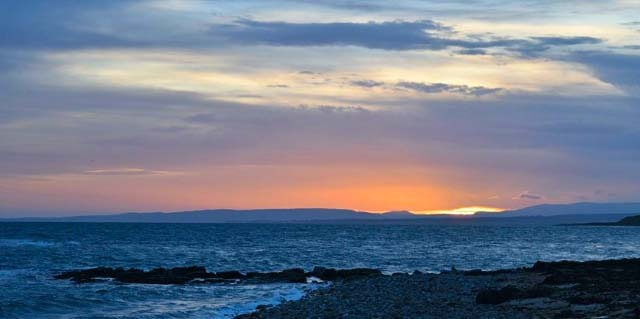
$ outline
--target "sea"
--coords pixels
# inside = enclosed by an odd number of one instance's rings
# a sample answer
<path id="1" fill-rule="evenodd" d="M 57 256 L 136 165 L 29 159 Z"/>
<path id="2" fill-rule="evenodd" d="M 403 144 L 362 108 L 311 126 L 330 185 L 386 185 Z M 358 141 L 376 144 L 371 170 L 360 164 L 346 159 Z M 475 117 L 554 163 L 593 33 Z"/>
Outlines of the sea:
<path id="1" fill-rule="evenodd" d="M 364 267 L 378 268 L 387 273 L 420 271 L 435 272 L 451 269 L 495 269 L 530 266 L 538 260 L 584 260 L 631 257 L 640 257 L 640 227 L 518 225 L 345 224 L 152 224 L 130 223 L 24 223 L 0 223 L 0 318 L 62 318 L 66 319 L 95 318 L 232 318 L 236 315 L 253 310 L 256 306 L 297 299 L 322 284 L 284 284 L 250 285 L 239 284 L 173 285 L 122 284 L 111 282 L 76 284 L 66 280 L 54 280 L 53 275 L 66 270 L 103 266 L 144 268 L 202 265 L 211 271 L 274 271 L 295 267 L 311 270 L 315 266 L 342 268 Z"/>

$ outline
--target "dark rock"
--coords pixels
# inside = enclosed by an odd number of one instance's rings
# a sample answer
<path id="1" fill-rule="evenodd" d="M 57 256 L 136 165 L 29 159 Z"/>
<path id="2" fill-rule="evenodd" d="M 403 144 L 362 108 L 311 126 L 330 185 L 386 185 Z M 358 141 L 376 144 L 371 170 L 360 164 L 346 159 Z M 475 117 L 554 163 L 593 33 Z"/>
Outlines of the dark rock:
<path id="1" fill-rule="evenodd" d="M 581 294 L 583 295 L 572 296 L 566 299 L 571 303 L 574 304 L 588 305 L 591 304 L 607 304 L 611 302 L 611 299 L 604 296 L 599 295 L 587 294 Z"/>
<path id="2" fill-rule="evenodd" d="M 508 274 L 509 274 L 522 271 L 526 271 L 530 269 L 531 268 L 517 268 L 515 269 L 509 269 L 489 270 L 475 269 L 463 271 L 461 271 L 464 275 L 471 276 L 495 275 Z"/>
<path id="3" fill-rule="evenodd" d="M 494 305 L 503 303 L 510 300 L 516 299 L 521 294 L 521 290 L 513 286 L 507 286 L 500 289 L 488 289 L 482 290 L 477 294 L 476 299 L 476 304 L 490 304 Z"/>
<path id="4" fill-rule="evenodd" d="M 97 278 L 114 278 L 114 269 L 109 267 L 98 267 L 90 269 L 82 270 L 77 270 L 64 272 L 60 274 L 54 276 L 55 279 L 70 279 L 75 282 L 79 283 L 90 282 Z"/>
<path id="5" fill-rule="evenodd" d="M 556 317 L 557 318 L 574 318 L 577 316 L 573 313 L 574 312 L 568 309 L 564 309 L 566 310 L 562 310 Z"/>
<path id="6" fill-rule="evenodd" d="M 248 278 L 254 281 L 263 282 L 277 282 L 300 283 L 305 283 L 306 281 L 307 275 L 303 269 L 299 268 L 295 268 L 291 269 L 287 269 L 280 272 L 268 272 L 264 273 L 254 272 L 247 273 L 247 278 Z"/>
<path id="7" fill-rule="evenodd" d="M 225 271 L 223 272 L 217 272 L 216 271 L 215 276 L 222 279 L 243 279 L 247 278 L 247 276 L 237 271 Z"/>
<path id="8" fill-rule="evenodd" d="M 558 291 L 558 289 L 551 287 L 543 285 L 536 285 L 534 286 L 522 291 L 522 298 L 535 298 L 548 297 Z"/>
<path id="9" fill-rule="evenodd" d="M 169 269 L 161 268 L 156 268 L 149 271 L 144 271 L 140 269 L 130 268 L 131 269 L 102 267 L 64 272 L 55 276 L 56 279 L 70 279 L 75 282 L 80 283 L 90 282 L 98 278 L 112 278 L 120 282 L 127 283 L 158 284 L 183 284 L 197 278 L 207 279 L 215 277 L 213 273 L 208 273 L 204 267 L 195 266 L 193 267 L 177 267 Z"/>
<path id="10" fill-rule="evenodd" d="M 348 280 L 366 277 L 381 276 L 382 272 L 378 269 L 360 268 L 338 270 L 331 268 L 318 267 L 314 267 L 312 271 L 308 273 L 309 276 L 313 276 L 326 281 L 344 280 Z"/>
<path id="11" fill-rule="evenodd" d="M 341 270 L 319 267 L 308 273 L 299 267 L 276 272 L 251 272 L 244 274 L 238 271 L 208 272 L 204 267 L 198 266 L 191 267 L 157 268 L 147 271 L 134 268 L 127 269 L 121 268 L 100 267 L 82 270 L 74 270 L 61 273 L 53 277 L 57 279 L 69 279 L 77 283 L 83 283 L 92 282 L 99 278 L 111 278 L 119 282 L 128 283 L 155 284 L 186 284 L 197 279 L 197 283 L 222 283 L 234 280 L 249 281 L 260 283 L 273 283 L 277 282 L 294 283 L 307 283 L 307 277 L 313 276 L 325 281 L 338 280 L 348 280 L 358 278 L 383 275 L 379 270 L 363 268 Z"/>
<path id="12" fill-rule="evenodd" d="M 620 259 L 616 260 L 591 261 L 581 262 L 570 261 L 548 262 L 536 262 L 531 270 L 548 275 L 544 281 L 544 284 L 553 285 L 578 284 L 584 290 L 597 291 L 607 291 L 619 289 L 634 289 L 640 279 L 640 259 Z"/>
<path id="13" fill-rule="evenodd" d="M 480 269 L 474 269 L 472 270 L 464 271 L 464 275 L 474 276 L 483 275 L 486 273 Z"/>
<path id="14" fill-rule="evenodd" d="M 444 318 L 477 319 L 585 318 L 605 318 L 640 319 L 640 259 L 615 260 L 579 262 L 537 262 L 534 267 L 491 271 L 472 270 L 429 275 L 417 275 L 376 276 L 374 272 L 357 280 L 343 280 L 339 270 L 317 267 L 306 275 L 338 281 L 331 285 L 314 291 L 299 301 L 285 303 L 236 317 L 241 319 L 312 318 Z M 487 289 L 487 287 L 505 287 L 498 289 Z"/>
<path id="15" fill-rule="evenodd" d="M 296 268 L 292 269 L 288 269 L 281 272 L 280 273 L 279 278 L 283 278 L 284 279 L 288 282 L 295 283 L 302 283 L 306 282 L 306 278 L 307 278 L 306 274 L 304 270 L 300 268 Z"/>

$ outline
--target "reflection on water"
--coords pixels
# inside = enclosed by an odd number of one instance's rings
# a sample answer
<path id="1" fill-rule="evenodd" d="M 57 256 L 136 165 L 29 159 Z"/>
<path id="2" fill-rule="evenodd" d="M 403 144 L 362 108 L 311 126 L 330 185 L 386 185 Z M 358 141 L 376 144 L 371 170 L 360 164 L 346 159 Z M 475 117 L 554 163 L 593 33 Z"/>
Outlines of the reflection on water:
<path id="1" fill-rule="evenodd" d="M 259 304 L 274 303 L 284 299 L 297 299 L 308 285 L 193 285 L 181 286 L 127 285 L 112 283 L 78 285 L 65 281 L 50 280 L 52 273 L 66 269 L 102 266 L 117 266 L 142 268 L 204 265 L 210 270 L 268 271 L 294 267 L 309 269 L 317 265 L 340 268 L 361 267 L 379 268 L 388 272 L 420 270 L 437 271 L 455 266 L 460 269 L 482 268 L 487 269 L 527 266 L 538 260 L 579 260 L 630 257 L 640 257 L 640 228 L 628 227 L 505 226 L 379 225 L 213 224 L 93 224 L 71 223 L 0 223 L 0 314 L 0 318 L 225 318 L 241 311 L 249 311 Z"/>

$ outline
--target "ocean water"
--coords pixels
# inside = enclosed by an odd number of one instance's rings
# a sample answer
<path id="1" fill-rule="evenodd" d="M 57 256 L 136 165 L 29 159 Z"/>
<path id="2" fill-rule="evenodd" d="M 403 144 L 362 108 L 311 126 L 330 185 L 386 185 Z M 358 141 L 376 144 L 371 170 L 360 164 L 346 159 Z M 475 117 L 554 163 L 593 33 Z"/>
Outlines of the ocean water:
<path id="1" fill-rule="evenodd" d="M 52 275 L 65 270 L 101 266 L 145 268 L 203 265 L 210 271 L 236 270 L 245 271 L 272 271 L 295 267 L 310 269 L 315 265 L 340 268 L 364 267 L 379 268 L 386 272 L 406 272 L 416 270 L 437 272 L 454 266 L 459 269 L 492 269 L 529 266 L 538 260 L 581 260 L 632 257 L 640 257 L 640 227 L 609 227 L 424 225 L 387 225 L 373 224 L 351 225 L 305 224 L 131 224 L 87 223 L 0 223 L 0 318 L 230 318 L 239 313 L 250 311 L 260 304 L 270 304 L 300 298 L 306 290 L 315 289 L 312 284 L 236 285 L 183 285 L 169 286 L 113 283 L 109 282 L 79 285 L 68 281 L 52 279 Z"/>

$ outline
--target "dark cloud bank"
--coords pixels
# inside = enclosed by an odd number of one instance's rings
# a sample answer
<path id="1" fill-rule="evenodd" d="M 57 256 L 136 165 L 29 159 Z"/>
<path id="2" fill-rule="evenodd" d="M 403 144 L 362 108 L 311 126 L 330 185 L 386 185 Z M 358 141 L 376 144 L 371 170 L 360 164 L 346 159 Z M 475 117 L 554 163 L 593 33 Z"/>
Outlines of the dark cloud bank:
<path id="1" fill-rule="evenodd" d="M 358 46 L 372 49 L 395 50 L 443 50 L 451 47 L 462 48 L 461 54 L 481 54 L 486 52 L 482 49 L 499 48 L 529 56 L 535 55 L 546 51 L 554 47 L 565 47 L 586 44 L 600 44 L 601 39 L 586 36 L 572 37 L 535 37 L 518 39 L 506 38 L 472 39 L 459 39 L 453 37 L 454 32 L 452 28 L 431 20 L 375 22 L 363 23 L 298 23 L 257 21 L 245 19 L 239 20 L 232 24 L 223 24 L 213 25 L 210 30 L 211 35 L 233 42 L 247 44 L 262 44 L 282 46 Z"/>

